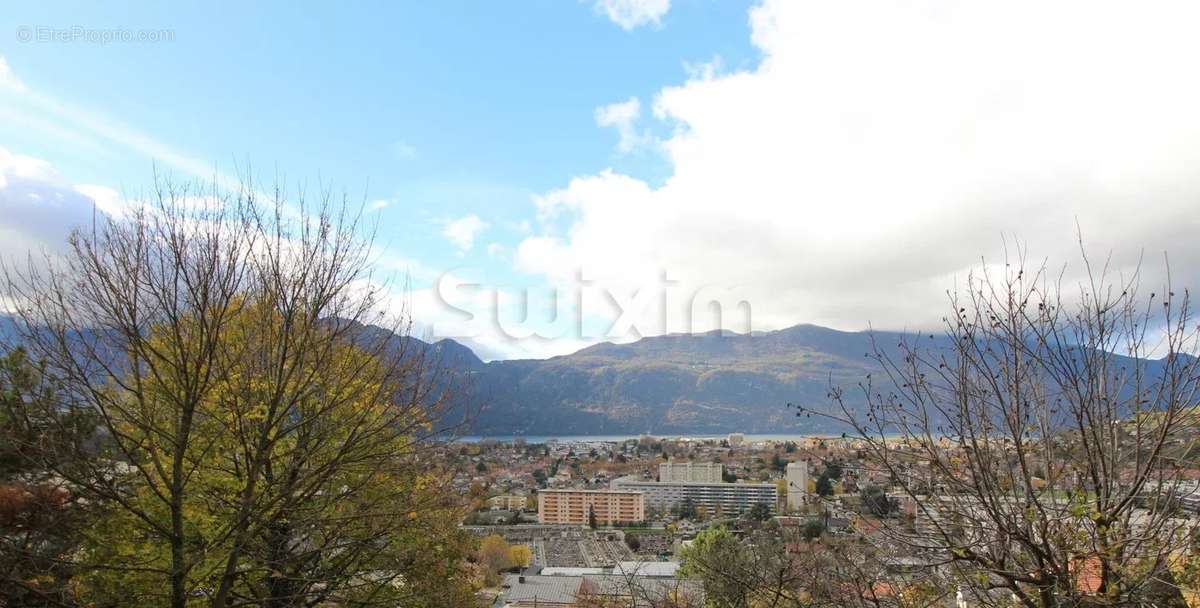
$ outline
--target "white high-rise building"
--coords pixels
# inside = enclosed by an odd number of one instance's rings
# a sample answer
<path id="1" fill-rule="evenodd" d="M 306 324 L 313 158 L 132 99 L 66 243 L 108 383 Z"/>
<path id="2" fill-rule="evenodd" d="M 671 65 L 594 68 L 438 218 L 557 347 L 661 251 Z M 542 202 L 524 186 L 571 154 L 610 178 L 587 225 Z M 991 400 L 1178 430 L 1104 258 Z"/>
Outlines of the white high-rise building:
<path id="1" fill-rule="evenodd" d="M 738 447 L 742 446 L 745 442 L 745 435 L 742 433 L 730 433 L 727 437 L 727 442 L 730 447 Z"/>
<path id="2" fill-rule="evenodd" d="M 808 467 L 807 462 L 803 461 L 789 462 L 786 468 L 787 496 L 787 508 L 791 510 L 800 508 L 805 502 L 808 490 Z"/>
<path id="3" fill-rule="evenodd" d="M 719 483 L 723 481 L 723 464 L 716 463 L 679 462 L 673 461 L 659 464 L 659 482 L 688 482 Z"/>
<path id="4" fill-rule="evenodd" d="M 765 504 L 771 512 L 776 512 L 777 496 L 777 486 L 773 483 L 733 483 L 678 481 L 659 482 L 649 481 L 632 475 L 618 478 L 610 484 L 613 490 L 640 492 L 644 497 L 644 507 L 665 510 L 680 505 L 689 500 L 696 506 L 705 508 L 710 516 L 718 513 L 733 515 L 747 511 L 757 504 Z"/>

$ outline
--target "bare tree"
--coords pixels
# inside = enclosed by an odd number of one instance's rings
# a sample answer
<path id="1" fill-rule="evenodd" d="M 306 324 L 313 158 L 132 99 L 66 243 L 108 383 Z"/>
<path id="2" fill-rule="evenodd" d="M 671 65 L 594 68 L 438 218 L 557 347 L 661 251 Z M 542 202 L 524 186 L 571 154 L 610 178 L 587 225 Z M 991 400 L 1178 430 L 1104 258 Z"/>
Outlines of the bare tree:
<path id="1" fill-rule="evenodd" d="M 91 549 L 80 554 L 95 574 L 87 583 L 93 591 L 180 607 L 202 600 L 211 605 L 309 606 L 333 600 L 396 605 L 423 589 L 421 577 L 436 576 L 449 594 L 461 541 L 454 527 L 459 505 L 442 486 L 450 477 L 431 450 L 454 388 L 419 341 L 410 339 L 406 319 L 384 314 L 386 288 L 371 275 L 371 238 L 355 208 L 323 191 L 314 206 L 300 193 L 288 202 L 280 189 L 265 199 L 248 183 L 237 193 L 158 181 L 150 200 L 123 218 L 108 218 L 71 236 L 67 255 L 6 273 L 7 296 L 18 306 L 22 342 L 64 389 L 61 407 L 95 411 L 108 438 L 109 457 L 57 467 L 55 471 L 88 497 L 106 505 L 111 513 L 92 530 Z"/>
<path id="2" fill-rule="evenodd" d="M 831 391 L 834 408 L 814 410 L 852 428 L 870 463 L 890 479 L 896 492 L 916 511 L 914 520 L 882 520 L 885 543 L 922 558 L 949 576 L 972 604 L 1036 607 L 1181 605 L 1170 573 L 1189 543 L 1195 520 L 1171 509 L 1151 508 L 1161 497 L 1192 495 L 1197 487 L 1186 479 L 1197 437 L 1197 389 L 1196 328 L 1190 315 L 1188 293 L 1171 288 L 1139 294 L 1139 275 L 1113 280 L 1107 267 L 1094 269 L 1084 256 L 1088 277 L 1077 289 L 1048 274 L 1046 266 L 1027 267 L 1023 257 L 1000 272 L 985 271 L 970 278 L 968 292 L 952 295 L 953 314 L 946 318 L 946 337 L 915 336 L 896 345 L 877 344 L 874 354 L 885 376 L 861 383 L 861 400 L 837 387 Z"/>
<path id="3" fill-rule="evenodd" d="M 703 531 L 684 553 L 683 575 L 702 581 L 708 607 L 725 608 L 771 607 L 776 608 L 896 608 L 900 607 L 923 608 L 940 605 L 947 595 L 931 585 L 928 593 L 916 594 L 905 578 L 888 572 L 877 549 L 855 538 L 837 539 L 825 538 L 805 539 L 799 530 L 777 529 L 758 530 L 740 539 L 722 527 Z M 900 592 L 905 586 L 909 587 L 907 595 L 902 597 Z"/>

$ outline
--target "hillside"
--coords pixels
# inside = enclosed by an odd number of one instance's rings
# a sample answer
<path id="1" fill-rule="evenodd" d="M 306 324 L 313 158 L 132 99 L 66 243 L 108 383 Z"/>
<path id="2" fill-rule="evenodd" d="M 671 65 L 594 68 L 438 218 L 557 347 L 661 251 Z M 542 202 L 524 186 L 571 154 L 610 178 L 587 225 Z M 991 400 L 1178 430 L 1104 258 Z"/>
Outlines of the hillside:
<path id="1" fill-rule="evenodd" d="M 468 347 L 449 339 L 428 343 L 413 337 L 385 336 L 379 327 L 364 327 L 363 340 L 388 339 L 407 353 L 419 354 L 449 374 L 436 376 L 437 381 L 467 400 L 453 411 L 454 420 L 469 410 L 475 424 L 467 431 L 474 434 L 578 434 L 653 433 L 816 432 L 840 430 L 813 418 L 798 418 L 784 406 L 787 402 L 826 405 L 829 383 L 852 387 L 877 367 L 864 355 L 872 350 L 871 333 L 843 332 L 811 325 L 801 325 L 783 330 L 746 335 L 715 333 L 650 337 L 626 344 L 599 343 L 569 355 L 542 360 L 508 360 L 484 363 Z M 12 320 L 0 314 L 0 345 L 16 337 Z M 894 347 L 902 335 L 877 331 L 874 335 L 881 347 Z"/>
<path id="2" fill-rule="evenodd" d="M 810 325 L 802 325 L 783 330 L 747 335 L 731 334 L 671 335 L 647 338 L 628 344 L 598 344 L 569 355 L 543 360 L 495 361 L 484 366 L 475 383 L 476 396 L 486 405 L 475 426 L 476 433 L 508 434 L 520 432 L 532 434 L 629 433 L 648 431 L 663 433 L 826 431 L 837 430 L 813 418 L 798 418 L 783 406 L 788 402 L 825 405 L 830 383 L 852 387 L 877 367 L 864 355 L 872 350 L 870 333 L 843 332 Z M 882 345 L 894 346 L 901 335 L 876 332 L 873 337 Z"/>
<path id="3" fill-rule="evenodd" d="M 363 327 L 363 340 L 386 339 L 407 354 L 419 355 L 440 372 L 430 376 L 439 395 L 444 388 L 455 398 L 450 421 L 468 416 L 473 424 L 464 431 L 471 434 L 635 434 L 640 432 L 694 434 L 732 432 L 839 432 L 843 430 L 820 418 L 798 417 L 784 406 L 787 402 L 816 407 L 829 406 L 828 391 L 831 385 L 845 387 L 851 406 L 863 402 L 855 386 L 878 367 L 868 355 L 876 346 L 893 357 L 905 335 L 893 332 L 844 332 L 812 325 L 800 325 L 785 329 L 751 334 L 677 334 L 646 338 L 627 344 L 599 343 L 571 354 L 543 360 L 504 360 L 485 363 L 467 347 L 447 338 L 429 344 L 414 337 L 400 337 L 374 326 Z M 10 345 L 16 336 L 12 319 L 0 314 L 0 348 Z M 947 347 L 947 338 L 923 336 L 924 346 Z M 1158 374 L 1164 362 L 1149 360 L 1144 369 L 1152 376 Z"/>

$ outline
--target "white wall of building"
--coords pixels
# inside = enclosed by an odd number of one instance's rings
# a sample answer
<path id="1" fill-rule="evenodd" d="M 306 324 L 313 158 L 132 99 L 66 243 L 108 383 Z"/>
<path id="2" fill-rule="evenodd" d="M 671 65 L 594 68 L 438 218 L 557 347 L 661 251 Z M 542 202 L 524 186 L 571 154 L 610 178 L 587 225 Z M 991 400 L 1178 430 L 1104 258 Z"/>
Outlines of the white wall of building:
<path id="1" fill-rule="evenodd" d="M 808 467 L 807 462 L 803 461 L 789 462 L 786 468 L 787 496 L 787 508 L 790 510 L 798 509 L 805 504 L 808 491 Z"/>
<path id="2" fill-rule="evenodd" d="M 686 482 L 719 483 L 723 482 L 723 465 L 719 463 L 678 462 L 659 463 L 659 482 Z"/>

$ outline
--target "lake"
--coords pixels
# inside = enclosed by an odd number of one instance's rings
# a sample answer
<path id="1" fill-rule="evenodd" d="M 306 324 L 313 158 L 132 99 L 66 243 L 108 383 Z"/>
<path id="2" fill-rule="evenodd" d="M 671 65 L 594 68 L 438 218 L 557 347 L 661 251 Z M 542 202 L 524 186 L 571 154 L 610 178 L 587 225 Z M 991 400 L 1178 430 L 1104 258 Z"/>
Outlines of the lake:
<path id="1" fill-rule="evenodd" d="M 464 436 L 456 440 L 466 443 L 475 443 L 487 440 L 503 443 L 511 443 L 521 439 L 528 443 L 546 443 L 552 440 L 563 443 L 584 442 L 612 442 L 616 443 L 639 439 L 640 435 L 500 435 L 488 436 Z M 797 441 L 808 438 L 819 437 L 840 437 L 840 435 L 816 434 L 743 434 L 747 443 L 767 441 Z M 670 434 L 662 436 L 650 435 L 658 439 L 673 439 L 684 438 L 694 440 L 717 440 L 726 439 L 729 434 Z"/>

